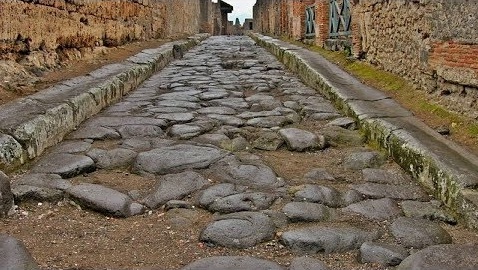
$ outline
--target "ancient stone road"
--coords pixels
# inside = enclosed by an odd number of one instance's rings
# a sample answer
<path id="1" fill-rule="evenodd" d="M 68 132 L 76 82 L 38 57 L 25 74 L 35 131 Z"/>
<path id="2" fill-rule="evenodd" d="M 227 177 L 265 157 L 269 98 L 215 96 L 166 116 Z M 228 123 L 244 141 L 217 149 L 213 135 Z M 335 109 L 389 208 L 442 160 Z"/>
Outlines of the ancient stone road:
<path id="1" fill-rule="evenodd" d="M 446 269 L 477 269 L 477 235 L 457 225 L 458 221 L 382 153 L 373 150 L 365 145 L 352 119 L 344 117 L 326 100 L 291 74 L 272 56 L 247 37 L 212 37 L 152 77 L 124 99 L 83 124 L 64 141 L 38 160 L 25 175 L 17 177 L 12 184 L 17 201 L 35 200 L 54 202 L 71 200 L 85 211 L 93 211 L 127 220 L 135 216 L 148 216 L 164 212 L 173 216 L 177 226 L 194 226 L 191 222 L 195 214 L 207 210 L 210 220 L 197 230 L 192 244 L 208 250 L 223 247 L 221 255 L 239 254 L 244 256 L 208 257 L 193 261 L 170 263 L 178 269 L 436 269 L 437 264 L 444 264 Z M 124 172 L 119 184 L 114 177 L 91 181 L 89 173 Z M 152 188 L 132 187 L 128 176 L 157 182 Z M 79 261 L 77 267 L 92 267 Z M 266 252 L 257 257 L 256 248 Z M 129 189 L 117 188 L 126 182 Z M 127 268 L 140 267 L 132 262 Z M 103 264 L 103 268 L 120 266 Z M 42 261 L 44 267 L 54 267 Z M 265 256 L 269 247 L 271 256 Z"/>

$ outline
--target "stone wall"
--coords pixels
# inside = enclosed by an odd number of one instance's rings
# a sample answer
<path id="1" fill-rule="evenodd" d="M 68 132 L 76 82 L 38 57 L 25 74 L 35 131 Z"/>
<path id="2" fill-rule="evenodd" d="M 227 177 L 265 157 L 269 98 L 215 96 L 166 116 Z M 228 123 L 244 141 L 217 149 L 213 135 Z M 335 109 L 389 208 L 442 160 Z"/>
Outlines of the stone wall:
<path id="1" fill-rule="evenodd" d="M 452 110 L 474 118 L 478 119 L 478 19 L 478 1 L 463 0 L 352 0 L 352 38 L 354 55 L 377 66 L 407 79 L 418 88 L 423 90 L 423 94 Z M 315 44 L 324 47 L 328 38 L 328 0 L 257 0 L 254 10 L 255 31 L 275 36 L 282 36 L 304 40 L 305 6 L 316 5 L 316 35 Z M 284 20 L 289 23 L 284 25 Z"/>

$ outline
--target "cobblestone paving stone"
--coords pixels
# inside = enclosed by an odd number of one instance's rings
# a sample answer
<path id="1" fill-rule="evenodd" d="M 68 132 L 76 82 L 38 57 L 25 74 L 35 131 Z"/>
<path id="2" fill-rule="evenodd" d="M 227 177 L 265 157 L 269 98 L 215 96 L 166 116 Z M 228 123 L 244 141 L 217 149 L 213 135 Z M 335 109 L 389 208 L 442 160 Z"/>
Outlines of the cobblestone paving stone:
<path id="1" fill-rule="evenodd" d="M 399 269 L 410 269 L 415 265 L 437 269 L 453 269 L 456 249 L 446 228 L 453 217 L 382 154 L 364 145 L 353 120 L 342 116 L 329 102 L 284 69 L 273 57 L 247 37 L 212 37 L 152 77 L 124 99 L 83 124 L 63 142 L 34 164 L 28 173 L 13 183 L 14 196 L 24 198 L 27 191 L 30 197 L 43 198 L 52 190 L 72 200 L 81 207 L 105 214 L 127 218 L 134 215 L 147 215 L 153 211 L 183 212 L 185 216 L 178 221 L 179 226 L 188 226 L 188 217 L 200 211 L 209 210 L 214 217 L 209 224 L 197 232 L 197 243 L 203 242 L 206 247 L 248 248 L 269 243 L 290 251 L 296 258 L 285 263 L 281 260 L 254 258 L 253 248 L 245 257 L 210 257 L 194 262 L 182 269 L 393 269 L 412 252 L 432 246 L 443 254 L 443 268 L 438 261 L 430 262 L 423 257 L 430 249 L 408 258 L 407 264 Z M 279 175 L 264 156 L 279 151 L 293 155 L 296 151 L 327 154 L 327 149 L 345 149 L 337 166 L 349 174 L 335 175 L 336 168 L 306 168 L 306 173 L 292 178 Z M 126 191 L 115 190 L 115 185 L 103 186 L 77 182 L 94 170 L 120 170 L 158 181 L 156 187 L 148 190 L 138 187 Z M 344 256 L 349 268 L 339 268 L 326 260 L 322 261 L 312 258 L 318 253 L 332 256 L 350 251 L 362 251 L 361 257 Z M 468 245 L 464 260 L 477 254 L 469 250 L 478 251 L 478 243 Z M 476 259 L 470 260 L 471 269 L 477 269 Z M 407 213 L 401 212 L 406 205 Z"/>

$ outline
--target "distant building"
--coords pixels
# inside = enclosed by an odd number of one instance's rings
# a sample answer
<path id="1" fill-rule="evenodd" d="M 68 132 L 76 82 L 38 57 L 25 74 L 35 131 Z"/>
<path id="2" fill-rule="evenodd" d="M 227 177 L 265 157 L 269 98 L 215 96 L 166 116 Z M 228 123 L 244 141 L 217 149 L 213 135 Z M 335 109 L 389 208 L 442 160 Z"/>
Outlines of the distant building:
<path id="1" fill-rule="evenodd" d="M 253 30 L 254 22 L 253 24 L 254 20 L 250 18 L 247 19 L 246 18 L 243 26 L 243 30 L 245 31 L 249 31 Z"/>

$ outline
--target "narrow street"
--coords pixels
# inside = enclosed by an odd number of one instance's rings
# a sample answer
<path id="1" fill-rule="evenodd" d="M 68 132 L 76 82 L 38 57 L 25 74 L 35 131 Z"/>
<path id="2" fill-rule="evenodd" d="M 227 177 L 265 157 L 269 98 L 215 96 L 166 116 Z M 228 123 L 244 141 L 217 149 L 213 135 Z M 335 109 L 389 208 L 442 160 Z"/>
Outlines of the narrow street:
<path id="1" fill-rule="evenodd" d="M 460 257 L 464 263 L 461 269 L 478 263 L 476 255 L 477 232 L 466 228 L 385 154 L 366 144 L 353 119 L 344 116 L 327 100 L 302 82 L 264 49 L 247 36 L 216 36 L 208 39 L 150 78 L 137 89 L 83 124 L 25 170 L 12 177 L 12 189 L 19 207 L 13 216 L 0 221 L 3 232 L 22 241 L 42 268 L 54 270 L 67 269 L 317 269 L 409 269 L 395 267 L 407 257 L 430 246 L 445 244 L 455 245 L 445 252 L 438 248 L 430 249 L 407 259 L 411 265 L 434 258 Z"/>

